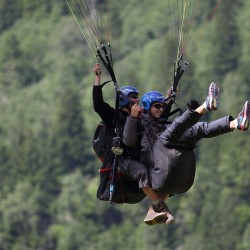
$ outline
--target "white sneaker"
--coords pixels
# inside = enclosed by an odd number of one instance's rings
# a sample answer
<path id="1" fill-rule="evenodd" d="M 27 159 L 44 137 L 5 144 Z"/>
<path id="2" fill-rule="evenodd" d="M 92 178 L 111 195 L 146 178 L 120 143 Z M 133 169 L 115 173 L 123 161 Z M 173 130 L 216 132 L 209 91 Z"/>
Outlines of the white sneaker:
<path id="1" fill-rule="evenodd" d="M 218 84 L 214 82 L 212 82 L 209 87 L 208 94 L 206 100 L 206 110 L 213 111 L 217 110 L 218 108 L 218 104 L 219 92 L 220 90 Z"/>

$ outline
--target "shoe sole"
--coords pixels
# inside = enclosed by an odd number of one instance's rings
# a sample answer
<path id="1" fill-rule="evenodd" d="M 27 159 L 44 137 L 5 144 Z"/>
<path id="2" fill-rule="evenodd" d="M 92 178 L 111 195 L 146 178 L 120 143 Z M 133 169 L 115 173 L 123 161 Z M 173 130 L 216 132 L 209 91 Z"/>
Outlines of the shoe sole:
<path id="1" fill-rule="evenodd" d="M 240 126 L 240 130 L 246 131 L 247 130 L 249 126 L 250 112 L 250 102 L 247 101 L 245 104 L 243 110 L 244 108 L 243 114 L 243 118 Z"/>
<path id="2" fill-rule="evenodd" d="M 212 82 L 209 87 L 209 110 L 217 110 L 218 108 L 218 99 L 219 91 L 219 87 L 217 83 Z"/>
<path id="3" fill-rule="evenodd" d="M 168 225 L 175 223 L 175 219 L 173 217 L 172 219 L 168 221 L 167 219 L 165 222 L 165 224 Z"/>
<path id="4" fill-rule="evenodd" d="M 150 220 L 144 220 L 144 224 L 145 222 L 146 224 L 152 226 L 150 225 L 160 224 L 164 223 L 166 220 L 166 216 L 167 215 L 164 214 L 160 215 Z"/>

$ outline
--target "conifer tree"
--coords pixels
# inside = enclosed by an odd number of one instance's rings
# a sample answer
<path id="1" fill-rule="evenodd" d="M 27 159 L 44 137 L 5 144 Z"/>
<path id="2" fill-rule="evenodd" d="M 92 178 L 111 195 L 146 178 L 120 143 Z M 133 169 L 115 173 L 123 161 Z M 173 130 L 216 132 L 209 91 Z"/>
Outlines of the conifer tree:
<path id="1" fill-rule="evenodd" d="M 225 0 L 220 5 L 215 19 L 216 21 L 215 27 L 214 34 L 211 38 L 212 38 L 211 42 L 213 46 L 213 50 L 211 51 L 212 55 L 212 71 L 215 72 L 217 81 L 221 81 L 228 72 L 233 71 L 237 69 L 240 55 L 240 48 L 239 33 L 237 21 L 237 11 L 239 7 L 239 0 L 235 1 Z"/>
<path id="2" fill-rule="evenodd" d="M 85 172 L 87 167 L 86 164 L 90 159 L 90 154 L 87 148 L 88 143 L 90 146 L 90 140 L 86 133 L 84 126 L 84 120 L 82 114 L 83 111 L 78 93 L 70 86 L 66 86 L 62 88 L 55 125 L 54 129 L 52 149 L 54 153 L 54 157 L 57 159 L 56 166 L 60 170 L 59 172 L 63 173 L 72 172 L 75 168 L 80 168 Z"/>

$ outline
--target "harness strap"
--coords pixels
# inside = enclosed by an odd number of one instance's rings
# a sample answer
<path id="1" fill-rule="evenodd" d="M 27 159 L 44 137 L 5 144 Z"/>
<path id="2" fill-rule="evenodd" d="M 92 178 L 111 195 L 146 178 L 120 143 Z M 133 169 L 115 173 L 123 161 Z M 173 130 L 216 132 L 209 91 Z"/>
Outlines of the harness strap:
<path id="1" fill-rule="evenodd" d="M 167 118 L 173 115 L 178 112 L 182 112 L 183 111 L 179 108 L 176 108 L 176 109 L 172 111 L 168 114 Z"/>
<path id="2" fill-rule="evenodd" d="M 102 88 L 108 83 L 112 81 L 110 80 L 108 81 L 107 81 L 101 84 L 101 88 Z"/>
<path id="3" fill-rule="evenodd" d="M 190 149 L 194 149 L 195 147 L 195 146 L 184 143 L 175 143 L 168 141 L 165 143 L 164 142 L 164 146 L 166 146 L 168 148 L 177 147 Z"/>

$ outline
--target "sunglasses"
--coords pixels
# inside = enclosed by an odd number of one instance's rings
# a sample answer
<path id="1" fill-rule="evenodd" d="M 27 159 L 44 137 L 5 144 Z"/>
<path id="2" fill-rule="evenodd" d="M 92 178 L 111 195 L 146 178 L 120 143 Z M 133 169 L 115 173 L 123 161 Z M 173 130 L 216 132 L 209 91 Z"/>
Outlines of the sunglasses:
<path id="1" fill-rule="evenodd" d="M 132 93 L 128 95 L 128 97 L 134 99 L 138 99 L 138 94 L 136 93 Z"/>
<path id="2" fill-rule="evenodd" d="M 156 103 L 157 104 L 152 104 L 153 107 L 157 109 L 164 109 L 165 105 L 164 104 Z"/>

